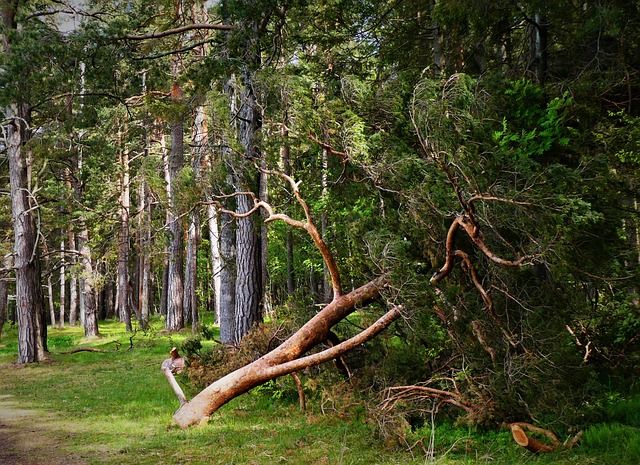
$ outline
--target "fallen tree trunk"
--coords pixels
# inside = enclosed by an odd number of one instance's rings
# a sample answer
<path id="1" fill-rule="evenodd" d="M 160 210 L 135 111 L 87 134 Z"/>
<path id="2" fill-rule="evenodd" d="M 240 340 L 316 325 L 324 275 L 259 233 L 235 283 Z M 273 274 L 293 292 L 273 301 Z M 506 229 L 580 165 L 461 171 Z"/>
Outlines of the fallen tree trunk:
<path id="1" fill-rule="evenodd" d="M 395 307 L 368 328 L 356 336 L 320 353 L 298 358 L 327 339 L 327 334 L 334 325 L 359 308 L 379 299 L 381 286 L 385 284 L 387 278 L 383 277 L 370 282 L 347 294 L 339 297 L 329 304 L 282 344 L 259 359 L 217 380 L 202 391 L 189 402 L 185 402 L 173 416 L 176 423 L 182 428 L 206 422 L 212 413 L 234 398 L 269 380 L 334 359 L 375 336 L 400 316 L 401 308 Z"/>
<path id="2" fill-rule="evenodd" d="M 381 294 L 381 288 L 387 285 L 388 277 L 383 275 L 346 294 L 343 294 L 339 271 L 335 260 L 312 220 L 309 206 L 300 195 L 299 184 L 286 174 L 260 169 L 261 173 L 278 176 L 288 183 L 294 196 L 304 211 L 305 221 L 296 220 L 284 214 L 277 214 L 271 205 L 259 199 L 251 192 L 237 193 L 233 195 L 250 195 L 254 201 L 254 208 L 247 212 L 240 214 L 224 209 L 220 204 L 219 209 L 237 218 L 244 218 L 263 208 L 268 213 L 264 223 L 275 221 L 283 221 L 290 226 L 306 230 L 323 258 L 330 276 L 334 295 L 334 299 L 282 344 L 257 360 L 219 379 L 197 394 L 190 402 L 176 389 L 177 383 L 167 376 L 182 405 L 173 416 L 175 422 L 182 428 L 206 422 L 212 413 L 234 398 L 267 381 L 313 366 L 332 360 L 372 338 L 401 316 L 401 307 L 394 307 L 370 326 L 354 337 L 319 353 L 300 358 L 304 354 L 330 338 L 331 330 L 336 324 L 355 311 L 379 299 Z M 163 363 L 163 372 L 171 374 L 168 365 L 166 370 Z"/>

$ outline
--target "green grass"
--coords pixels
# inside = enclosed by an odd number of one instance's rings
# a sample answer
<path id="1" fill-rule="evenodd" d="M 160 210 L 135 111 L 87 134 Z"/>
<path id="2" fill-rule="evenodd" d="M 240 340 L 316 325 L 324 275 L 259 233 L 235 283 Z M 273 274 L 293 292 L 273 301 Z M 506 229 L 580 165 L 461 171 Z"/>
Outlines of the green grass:
<path id="1" fill-rule="evenodd" d="M 133 339 L 134 349 L 128 350 L 130 337 L 119 322 L 108 321 L 100 324 L 101 338 L 89 341 L 84 339 L 80 328 L 49 329 L 50 362 L 20 367 L 13 365 L 17 350 L 15 329 L 8 328 L 0 340 L 0 393 L 22 409 L 31 409 L 42 413 L 38 417 L 52 438 L 91 464 L 145 465 L 168 464 L 393 464 L 594 464 L 637 465 L 640 461 L 640 433 L 637 424 L 624 424 L 624 418 L 637 419 L 640 406 L 638 399 L 629 401 L 628 408 L 618 405 L 611 409 L 616 413 L 615 422 L 593 426 L 586 431 L 580 448 L 537 457 L 515 445 L 508 432 L 483 431 L 439 425 L 435 429 L 435 459 L 428 460 L 419 445 L 408 451 L 406 447 L 391 447 L 380 439 L 362 407 L 324 415 L 320 408 L 320 401 L 311 395 L 307 412 L 299 412 L 296 398 L 285 397 L 278 399 L 267 389 L 256 390 L 232 401 L 214 414 L 207 425 L 182 431 L 172 424 L 171 416 L 179 404 L 159 368 L 169 349 L 188 336 L 188 332 L 170 335 L 160 332 L 160 322 L 154 322 L 155 329 L 146 333 L 138 332 Z M 113 340 L 122 344 L 117 352 L 101 353 L 83 352 L 65 355 L 59 353 L 78 347 L 96 347 L 113 350 L 116 346 Z M 423 444 L 427 446 L 431 431 L 428 426 L 413 432 L 415 438 L 425 437 Z"/>

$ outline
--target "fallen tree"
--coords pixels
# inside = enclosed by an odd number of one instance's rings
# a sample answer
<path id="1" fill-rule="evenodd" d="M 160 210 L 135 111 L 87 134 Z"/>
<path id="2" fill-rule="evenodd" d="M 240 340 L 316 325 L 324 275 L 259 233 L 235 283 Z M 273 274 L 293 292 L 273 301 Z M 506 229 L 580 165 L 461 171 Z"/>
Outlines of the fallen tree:
<path id="1" fill-rule="evenodd" d="M 288 175 L 275 171 L 258 168 L 263 174 L 277 176 L 285 181 L 304 212 L 305 220 L 296 220 L 285 214 L 277 213 L 270 204 L 260 199 L 253 192 L 239 192 L 229 196 L 247 195 L 253 199 L 254 205 L 248 212 L 240 214 L 226 209 L 219 203 L 217 208 L 235 218 L 244 218 L 261 210 L 266 212 L 265 222 L 282 221 L 292 227 L 306 230 L 323 258 L 330 276 L 334 295 L 333 300 L 282 344 L 257 360 L 224 376 L 211 384 L 189 401 L 176 391 L 181 405 L 172 417 L 182 429 L 208 421 L 211 414 L 234 398 L 270 380 L 335 359 L 374 337 L 396 320 L 402 316 L 402 306 L 394 306 L 373 324 L 352 338 L 313 355 L 303 355 L 331 338 L 331 328 L 355 311 L 380 299 L 382 290 L 390 285 L 388 276 L 383 275 L 368 282 L 348 293 L 343 293 L 339 270 L 331 251 L 313 222 L 308 204 L 301 196 L 298 183 Z M 485 243 L 481 231 L 481 225 L 475 215 L 474 202 L 482 200 L 501 201 L 493 197 L 476 193 L 468 200 L 464 199 L 458 182 L 445 164 L 433 157 L 435 163 L 448 177 L 464 210 L 453 222 L 447 234 L 445 263 L 430 281 L 438 296 L 441 292 L 437 285 L 450 274 L 457 261 L 466 272 L 483 299 L 485 312 L 500 329 L 509 343 L 515 345 L 514 338 L 498 319 L 493 309 L 492 299 L 481 283 L 470 257 L 456 246 L 458 233 L 463 231 L 482 254 L 500 266 L 519 267 L 531 263 L 531 257 L 523 256 L 510 260 L 504 259 L 493 253 Z M 487 343 L 481 331 L 474 328 L 475 335 L 494 359 L 496 350 Z M 446 326 L 450 319 L 436 306 L 434 311 Z M 458 395 L 448 395 L 446 402 L 456 404 Z M 441 398 L 444 393 L 431 393 Z M 425 147 L 425 152 L 429 157 L 431 152 Z M 475 408 L 469 407 L 468 413 Z"/>
<path id="2" fill-rule="evenodd" d="M 305 229 L 320 252 L 329 272 L 334 292 L 334 299 L 282 344 L 259 359 L 219 379 L 204 389 L 189 402 L 172 386 L 182 404 L 173 417 L 176 423 L 183 428 L 206 422 L 212 413 L 234 398 L 267 381 L 333 360 L 374 337 L 402 315 L 402 306 L 394 306 L 375 322 L 355 336 L 318 353 L 302 356 L 312 349 L 331 338 L 331 328 L 358 309 L 366 306 L 380 299 L 381 291 L 388 283 L 388 278 L 384 276 L 378 277 L 347 293 L 343 293 L 339 270 L 334 258 L 313 222 L 309 207 L 300 194 L 299 185 L 289 175 L 269 170 L 260 170 L 267 175 L 275 175 L 286 181 L 292 190 L 294 196 L 304 211 L 305 221 L 296 220 L 287 215 L 276 213 L 270 204 L 260 200 L 251 191 L 233 195 L 250 195 L 254 201 L 254 206 L 248 213 L 240 214 L 224 209 L 220 204 L 220 210 L 237 218 L 246 217 L 261 209 L 268 213 L 265 222 L 282 221 L 293 227 Z M 171 371 L 170 367 L 162 365 L 164 372 Z"/>

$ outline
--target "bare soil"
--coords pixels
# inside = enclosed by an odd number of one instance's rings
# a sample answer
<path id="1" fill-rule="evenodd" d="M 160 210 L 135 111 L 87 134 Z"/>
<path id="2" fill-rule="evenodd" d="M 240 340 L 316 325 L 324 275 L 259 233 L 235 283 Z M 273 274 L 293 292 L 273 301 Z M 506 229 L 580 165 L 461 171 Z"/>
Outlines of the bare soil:
<path id="1" fill-rule="evenodd" d="M 65 433 L 56 430 L 50 417 L 36 411 L 21 409 L 16 399 L 11 396 L 0 395 L 0 465 L 83 465 L 87 463 L 86 458 L 71 450 L 73 445 L 71 437 L 65 437 Z"/>

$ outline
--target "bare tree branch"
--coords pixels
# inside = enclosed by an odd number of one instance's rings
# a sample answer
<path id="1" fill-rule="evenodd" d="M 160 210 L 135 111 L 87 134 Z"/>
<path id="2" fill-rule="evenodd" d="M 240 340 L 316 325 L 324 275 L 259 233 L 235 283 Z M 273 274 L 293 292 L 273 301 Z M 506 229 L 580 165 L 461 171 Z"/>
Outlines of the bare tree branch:
<path id="1" fill-rule="evenodd" d="M 160 38 L 183 33 L 188 31 L 205 29 L 216 30 L 224 30 L 226 31 L 235 29 L 235 27 L 231 25 L 219 24 L 211 24 L 199 23 L 197 24 L 191 24 L 163 31 L 158 31 L 146 34 L 134 35 L 129 35 L 114 37 L 111 39 L 120 40 L 144 40 Z"/>

